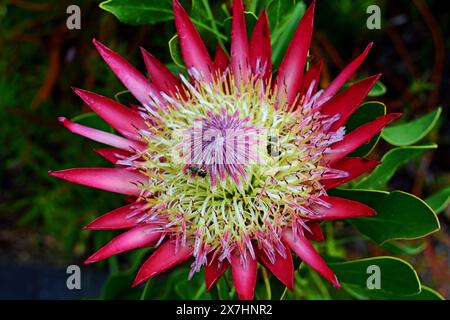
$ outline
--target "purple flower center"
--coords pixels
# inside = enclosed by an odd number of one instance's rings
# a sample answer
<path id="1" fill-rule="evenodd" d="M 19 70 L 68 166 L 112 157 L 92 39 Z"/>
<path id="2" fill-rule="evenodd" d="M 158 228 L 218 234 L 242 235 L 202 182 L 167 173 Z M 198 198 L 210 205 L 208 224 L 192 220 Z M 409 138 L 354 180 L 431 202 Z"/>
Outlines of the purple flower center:
<path id="1" fill-rule="evenodd" d="M 185 169 L 194 174 L 201 173 L 200 176 L 210 175 L 211 185 L 216 186 L 218 176 L 221 183 L 225 182 L 227 175 L 239 185 L 241 184 L 241 178 L 246 178 L 246 169 L 252 164 L 262 161 L 260 153 L 266 146 L 260 134 L 262 130 L 258 129 L 251 125 L 249 117 L 242 119 L 237 110 L 233 114 L 229 115 L 224 107 L 220 113 L 208 112 L 207 117 L 200 119 L 196 119 L 193 126 L 184 132 L 184 138 L 181 147 L 184 161 L 186 165 Z"/>

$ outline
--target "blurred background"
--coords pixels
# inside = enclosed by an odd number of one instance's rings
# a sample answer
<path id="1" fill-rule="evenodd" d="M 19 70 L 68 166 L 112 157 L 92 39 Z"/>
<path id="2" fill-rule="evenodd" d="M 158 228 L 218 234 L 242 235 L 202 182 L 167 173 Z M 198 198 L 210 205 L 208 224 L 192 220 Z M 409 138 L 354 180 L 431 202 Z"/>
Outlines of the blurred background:
<path id="1" fill-rule="evenodd" d="M 66 290 L 66 267 L 71 264 L 81 265 L 86 257 L 113 236 L 112 232 L 92 232 L 82 229 L 89 221 L 124 203 L 120 196 L 56 180 L 47 175 L 48 169 L 63 169 L 73 167 L 108 166 L 107 162 L 92 151 L 97 145 L 93 142 L 70 133 L 59 125 L 56 119 L 61 114 L 82 123 L 109 130 L 70 90 L 72 85 L 112 97 L 124 89 L 96 52 L 91 42 L 94 37 L 120 53 L 141 70 L 146 70 L 139 55 L 139 46 L 144 47 L 162 61 L 175 69 L 167 43 L 176 32 L 172 21 L 136 26 L 120 23 L 115 16 L 99 8 L 99 1 L 7 0 L 0 4 L 0 165 L 0 298 L 53 299 L 104 298 L 133 297 L 133 293 L 121 294 L 121 288 L 129 285 L 126 270 L 139 253 L 112 258 L 95 266 L 83 267 L 83 290 Z M 388 91 L 377 99 L 385 103 L 389 112 L 403 112 L 409 119 L 424 115 L 440 105 L 444 114 L 427 139 L 440 145 L 437 150 L 428 151 L 422 158 L 411 161 L 400 169 L 388 188 L 407 191 L 423 198 L 450 184 L 450 131 L 448 107 L 450 103 L 450 61 L 447 56 L 450 49 L 450 12 L 445 1 L 431 0 L 398 1 L 366 0 L 318 0 L 311 54 L 326 61 L 320 83 L 323 87 L 370 42 L 376 43 L 356 78 L 379 73 Z M 448 209 L 439 215 L 441 231 L 417 242 L 410 251 L 389 252 L 364 240 L 341 245 L 346 257 L 352 258 L 391 254 L 400 256 L 414 265 L 424 283 L 450 298 L 450 213 Z M 66 26 L 66 7 L 76 3 L 81 9 L 81 30 L 69 30 Z M 381 30 L 370 30 L 366 28 L 367 7 L 373 3 L 381 7 Z M 382 140 L 370 157 L 378 160 L 390 147 Z M 216 42 L 210 34 L 202 34 L 212 52 Z M 341 235 L 356 233 L 344 225 L 336 224 Z M 215 14 L 225 1 L 210 1 Z M 116 275 L 114 289 L 110 275 Z M 191 1 L 182 1 L 187 9 Z M 103 286 L 109 280 L 108 290 Z"/>

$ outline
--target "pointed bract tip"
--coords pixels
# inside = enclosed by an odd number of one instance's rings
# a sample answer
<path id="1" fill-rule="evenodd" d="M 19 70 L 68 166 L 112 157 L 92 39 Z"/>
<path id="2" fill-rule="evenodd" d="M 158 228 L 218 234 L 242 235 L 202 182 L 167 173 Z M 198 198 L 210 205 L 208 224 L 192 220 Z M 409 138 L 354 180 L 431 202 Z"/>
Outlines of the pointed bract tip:
<path id="1" fill-rule="evenodd" d="M 92 41 L 98 52 L 102 55 L 108 52 L 109 52 L 113 51 L 110 49 L 105 45 L 99 41 L 94 38 L 93 39 Z"/>
<path id="2" fill-rule="evenodd" d="M 144 47 L 140 46 L 139 47 L 139 48 L 141 52 L 142 55 L 149 55 L 150 54 Z"/>
<path id="3" fill-rule="evenodd" d="M 373 75 L 367 78 L 372 79 L 373 79 L 375 83 L 377 81 L 378 81 L 381 76 L 381 73 L 380 73 Z"/>
<path id="4" fill-rule="evenodd" d="M 141 54 L 143 58 L 145 63 L 150 62 L 154 63 L 152 62 L 157 59 L 149 52 L 144 48 L 142 47 L 140 47 Z"/>
<path id="5" fill-rule="evenodd" d="M 61 173 L 62 170 L 60 171 L 49 170 L 48 172 L 48 176 L 49 175 L 53 177 L 60 178 L 64 175 L 62 174 Z"/>
<path id="6" fill-rule="evenodd" d="M 88 265 L 97 261 L 93 258 L 95 256 L 90 256 L 90 257 L 86 259 L 83 263 L 84 265 Z"/>
<path id="7" fill-rule="evenodd" d="M 96 220 L 96 219 L 92 221 L 83 227 L 84 230 L 96 230 L 95 228 L 96 222 L 95 224 Z"/>
<path id="8" fill-rule="evenodd" d="M 81 98 L 85 103 L 87 99 L 88 99 L 94 95 L 94 93 L 86 90 L 74 87 L 72 87 L 72 89 L 77 96 Z"/>
<path id="9" fill-rule="evenodd" d="M 262 19 L 263 23 L 267 25 L 267 27 L 269 23 L 268 21 L 268 17 L 266 9 L 264 8 L 261 13 L 259 19 Z"/>
<path id="10" fill-rule="evenodd" d="M 72 86 L 71 88 L 73 92 L 77 94 L 78 95 L 82 94 L 83 92 L 87 92 L 87 91 L 80 88 L 79 88 Z"/>
<path id="11" fill-rule="evenodd" d="M 290 280 L 289 284 L 288 284 L 287 288 L 292 292 L 294 291 L 294 282 L 295 280 L 293 276 Z"/>
<path id="12" fill-rule="evenodd" d="M 66 117 L 60 116 L 57 118 L 58 121 L 64 124 L 67 120 L 68 121 Z"/>
<path id="13" fill-rule="evenodd" d="M 178 0 L 173 0 L 172 3 L 173 8 L 176 9 L 174 8 L 179 9 L 183 9 L 184 11 L 184 9 Z"/>
<path id="14" fill-rule="evenodd" d="M 92 42 L 96 47 L 99 46 L 104 46 L 102 43 L 95 38 L 94 39 L 93 37 Z"/>
<path id="15" fill-rule="evenodd" d="M 334 275 L 334 278 L 332 282 L 333 287 L 337 288 L 335 289 L 339 289 L 341 288 L 341 284 L 340 284 L 336 275 Z"/>
<path id="16" fill-rule="evenodd" d="M 137 286 L 143 282 L 149 279 L 150 277 L 143 278 L 141 279 L 138 274 L 134 280 L 131 286 L 131 288 L 133 288 Z"/>
<path id="17" fill-rule="evenodd" d="M 375 42 L 370 42 L 366 47 L 364 51 L 365 54 L 367 54 L 369 50 L 373 47 L 374 43 Z"/>
<path id="18" fill-rule="evenodd" d="M 316 2 L 317 1 L 313 0 L 310 5 L 307 9 L 306 13 L 308 13 L 312 15 L 314 15 Z"/>

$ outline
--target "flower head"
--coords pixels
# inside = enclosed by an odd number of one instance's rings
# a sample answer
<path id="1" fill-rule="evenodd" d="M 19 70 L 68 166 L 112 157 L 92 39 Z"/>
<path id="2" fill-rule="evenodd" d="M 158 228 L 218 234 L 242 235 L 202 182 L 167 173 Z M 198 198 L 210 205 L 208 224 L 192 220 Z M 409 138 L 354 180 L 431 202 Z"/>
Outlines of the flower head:
<path id="1" fill-rule="evenodd" d="M 267 15 L 263 10 L 248 43 L 242 1 L 234 0 L 230 59 L 219 45 L 213 61 L 197 31 L 178 1 L 173 0 L 174 13 L 182 54 L 190 78 L 176 76 L 144 49 L 142 53 L 151 81 L 144 76 L 117 54 L 94 39 L 94 44 L 103 58 L 126 87 L 141 104 L 129 108 L 103 96 L 79 89 L 73 89 L 88 106 L 119 132 L 121 136 L 86 127 L 60 117 L 60 121 L 71 131 L 112 147 L 95 151 L 115 164 L 117 168 L 91 168 L 54 171 L 51 175 L 77 183 L 131 196 L 132 203 L 105 214 L 88 225 L 88 229 L 128 229 L 87 259 L 86 263 L 98 261 L 127 250 L 149 246 L 157 248 L 137 273 L 134 286 L 193 256 L 192 273 L 204 267 L 207 289 L 211 288 L 230 265 L 238 297 L 252 299 L 256 282 L 258 262 L 270 270 L 283 284 L 292 290 L 294 270 L 291 251 L 339 288 L 338 280 L 309 242 L 324 240 L 319 223 L 323 220 L 375 215 L 374 210 L 360 203 L 327 195 L 327 190 L 347 182 L 373 169 L 378 161 L 346 156 L 377 133 L 399 114 L 388 114 L 345 134 L 345 124 L 380 76 L 372 76 L 338 92 L 364 60 L 371 46 L 345 68 L 326 90 L 317 90 L 321 63 L 314 64 L 305 72 L 312 32 L 314 3 L 309 7 L 302 19 L 276 75 L 272 71 L 270 39 Z"/>

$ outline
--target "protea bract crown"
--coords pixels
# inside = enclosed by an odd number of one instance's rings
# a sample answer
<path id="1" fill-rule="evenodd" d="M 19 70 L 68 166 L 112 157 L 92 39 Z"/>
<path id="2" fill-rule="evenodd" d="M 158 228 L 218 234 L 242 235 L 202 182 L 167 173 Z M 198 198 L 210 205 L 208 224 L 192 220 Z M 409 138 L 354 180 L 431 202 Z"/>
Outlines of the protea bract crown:
<path id="1" fill-rule="evenodd" d="M 129 107 L 97 94 L 79 89 L 73 89 L 81 99 L 120 134 L 107 133 L 59 118 L 70 131 L 110 146 L 96 151 L 114 164 L 116 168 L 81 168 L 49 172 L 53 176 L 83 185 L 131 196 L 133 202 L 100 217 L 88 225 L 87 229 L 122 229 L 126 230 L 86 260 L 91 263 L 131 249 L 152 246 L 157 248 L 140 269 L 133 284 L 137 285 L 183 261 L 192 258 L 192 273 L 205 267 L 205 280 L 209 290 L 230 266 L 236 291 L 240 299 L 253 299 L 258 263 L 268 269 L 288 288 L 293 289 L 294 269 L 291 251 L 338 288 L 338 280 L 309 241 L 324 241 L 319 223 L 323 220 L 375 215 L 374 210 L 358 202 L 327 195 L 327 190 L 347 182 L 373 169 L 379 162 L 362 158 L 345 157 L 376 134 L 400 114 L 388 114 L 345 134 L 346 121 L 364 99 L 379 77 L 374 75 L 339 91 L 364 60 L 371 46 L 346 67 L 326 89 L 318 90 L 321 62 L 306 68 L 313 26 L 314 2 L 306 11 L 276 73 L 272 68 L 270 36 L 266 11 L 262 12 L 248 42 L 242 0 L 233 0 L 233 9 L 230 58 L 219 45 L 213 60 L 189 17 L 178 1 L 173 0 L 174 16 L 182 53 L 188 75 L 175 75 L 143 48 L 142 53 L 150 80 L 116 53 L 94 39 L 94 44 L 102 57 L 124 85 L 141 104 Z"/>

